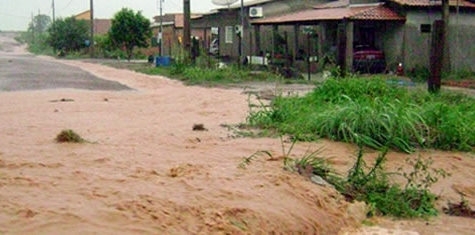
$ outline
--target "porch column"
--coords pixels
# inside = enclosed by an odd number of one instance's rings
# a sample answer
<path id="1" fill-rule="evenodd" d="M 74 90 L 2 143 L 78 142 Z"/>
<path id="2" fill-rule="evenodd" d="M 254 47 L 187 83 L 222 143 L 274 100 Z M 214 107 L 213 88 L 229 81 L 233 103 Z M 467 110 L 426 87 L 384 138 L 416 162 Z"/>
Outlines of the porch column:
<path id="1" fill-rule="evenodd" d="M 350 22 L 352 21 L 346 23 L 346 69 L 350 71 L 354 70 L 353 69 L 353 54 L 354 30 L 354 22 Z"/>
<path id="2" fill-rule="evenodd" d="M 272 59 L 275 55 L 275 36 L 278 32 L 278 25 L 272 25 L 272 40 L 271 55 Z"/>
<path id="3" fill-rule="evenodd" d="M 320 24 L 319 22 L 317 30 L 318 38 L 318 60 L 321 61 L 322 61 L 324 54 L 323 50 L 325 41 L 326 41 L 325 27 L 324 26 L 321 22 Z M 320 63 L 321 65 L 323 64 L 321 63 Z"/>
<path id="4" fill-rule="evenodd" d="M 294 41 L 292 50 L 293 52 L 293 59 L 292 57 L 293 62 L 295 62 L 298 50 L 299 50 L 299 35 L 300 26 L 299 24 L 295 24 L 294 27 Z"/>
<path id="5" fill-rule="evenodd" d="M 203 30 L 202 48 L 205 49 L 206 49 L 207 53 L 208 51 L 209 53 L 210 41 L 208 38 L 208 30 L 209 29 L 205 28 Z"/>
<path id="6" fill-rule="evenodd" d="M 260 25 L 255 25 L 254 28 L 255 34 L 254 32 L 255 38 L 255 55 L 260 56 L 261 46 L 261 34 Z"/>
<path id="7" fill-rule="evenodd" d="M 338 24 L 337 35 L 337 64 L 341 69 L 344 74 L 346 71 L 346 52 L 347 42 L 346 25 L 346 21 L 344 21 Z"/>

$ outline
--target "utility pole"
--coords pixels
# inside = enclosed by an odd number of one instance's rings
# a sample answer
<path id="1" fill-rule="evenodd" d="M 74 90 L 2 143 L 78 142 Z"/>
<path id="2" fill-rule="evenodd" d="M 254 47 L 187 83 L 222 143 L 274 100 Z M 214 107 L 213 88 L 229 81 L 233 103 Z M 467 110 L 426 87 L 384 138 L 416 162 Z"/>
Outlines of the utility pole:
<path id="1" fill-rule="evenodd" d="M 244 27 L 245 21 L 244 4 L 244 0 L 241 0 L 241 13 L 240 11 L 241 19 L 241 28 L 240 43 L 239 60 L 239 65 L 244 62 L 243 56 L 245 56 L 244 53 Z"/>
<path id="2" fill-rule="evenodd" d="M 188 58 L 190 58 L 191 54 L 191 15 L 190 4 L 190 0 L 184 0 L 184 26 L 183 39 L 183 43 L 184 49 L 187 54 Z"/>
<path id="3" fill-rule="evenodd" d="M 163 54 L 163 21 L 163 13 L 162 2 L 165 0 L 159 0 L 160 2 L 160 10 L 159 8 L 160 14 L 160 26 L 158 38 L 159 42 L 159 56 L 161 57 Z"/>
<path id="4" fill-rule="evenodd" d="M 448 20 L 450 12 L 449 9 L 449 0 L 442 0 L 442 19 L 434 21 L 432 35 L 430 57 L 430 76 L 428 80 L 428 91 L 432 93 L 437 93 L 440 91 L 441 83 L 442 72 L 444 71 L 448 72 L 450 64 L 449 56 L 448 43 Z"/>
<path id="5" fill-rule="evenodd" d="M 54 0 L 52 0 L 52 22 L 53 32 L 55 32 L 55 4 Z M 56 55 L 56 48 L 54 45 L 53 50 Z"/>
<path id="6" fill-rule="evenodd" d="M 89 47 L 90 51 L 90 57 L 93 58 L 94 58 L 94 7 L 93 0 L 90 0 L 90 43 Z"/>
<path id="7" fill-rule="evenodd" d="M 54 0 L 52 0 L 52 15 L 53 25 L 55 22 L 55 4 Z"/>
<path id="8" fill-rule="evenodd" d="M 450 60 L 450 49 L 448 37 L 449 35 L 449 25 L 450 11 L 450 7 L 449 0 L 442 0 L 442 21 L 444 22 L 443 31 L 444 43 L 443 48 L 444 46 L 444 51 L 442 61 L 442 71 L 446 72 L 450 72 L 451 67 Z"/>
<path id="9" fill-rule="evenodd" d="M 35 23 L 34 18 L 34 14 L 32 11 L 31 16 L 31 23 L 32 37 L 32 41 L 34 44 L 35 40 Z"/>

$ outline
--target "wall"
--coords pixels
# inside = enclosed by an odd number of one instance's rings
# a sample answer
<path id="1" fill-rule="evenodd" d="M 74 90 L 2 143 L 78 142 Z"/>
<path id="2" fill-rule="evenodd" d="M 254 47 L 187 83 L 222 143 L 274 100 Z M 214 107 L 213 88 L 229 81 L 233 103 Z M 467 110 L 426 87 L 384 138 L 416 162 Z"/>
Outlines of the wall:
<path id="1" fill-rule="evenodd" d="M 427 10 L 412 10 L 407 12 L 407 20 L 404 29 L 404 63 L 407 70 L 416 66 L 422 66 L 429 68 L 431 33 L 420 33 L 420 24 L 431 24 L 442 17 L 437 9 L 433 11 Z M 475 46 L 472 42 L 475 37 L 475 12 L 462 12 L 457 15 L 453 10 L 449 20 L 449 38 L 448 38 L 452 70 L 470 69 L 475 71 Z"/>
<path id="2" fill-rule="evenodd" d="M 449 43 L 451 58 L 451 66 L 452 70 L 465 70 L 470 69 L 475 72 L 475 45 L 474 41 L 475 37 L 475 12 L 467 13 L 453 14 L 449 20 Z"/>
<path id="3" fill-rule="evenodd" d="M 382 48 L 385 54 L 387 64 L 389 69 L 394 70 L 396 68 L 397 64 L 403 62 L 404 56 L 404 31 L 405 27 L 404 26 L 404 22 L 388 22 L 386 25 L 386 31 L 382 35 L 382 40 L 383 44 L 381 48 Z"/>
<path id="4" fill-rule="evenodd" d="M 434 20 L 440 19 L 440 12 L 435 10 L 411 10 L 407 12 L 406 19 L 406 23 L 404 29 L 404 34 L 403 38 L 404 42 L 404 68 L 409 69 L 419 66 L 429 67 L 430 57 L 430 53 L 431 33 L 424 33 L 420 31 L 421 24 L 432 24 Z"/>

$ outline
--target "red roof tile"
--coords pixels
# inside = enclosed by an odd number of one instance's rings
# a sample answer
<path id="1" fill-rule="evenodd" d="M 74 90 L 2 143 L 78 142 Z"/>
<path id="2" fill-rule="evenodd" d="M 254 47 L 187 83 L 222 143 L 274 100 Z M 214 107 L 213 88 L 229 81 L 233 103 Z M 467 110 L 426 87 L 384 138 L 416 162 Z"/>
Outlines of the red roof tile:
<path id="1" fill-rule="evenodd" d="M 327 20 L 340 20 L 344 19 L 355 20 L 377 20 L 400 21 L 404 21 L 405 17 L 399 15 L 390 9 L 382 5 L 373 5 L 371 6 L 343 7 L 327 8 L 323 9 L 319 8 L 301 11 L 285 15 L 273 17 L 259 19 L 251 21 L 254 24 L 280 24 L 302 22 L 311 22 Z"/>
<path id="2" fill-rule="evenodd" d="M 383 20 L 404 21 L 405 17 L 399 15 L 395 12 L 388 8 L 381 5 L 378 6 L 372 7 L 361 7 L 361 10 L 358 10 L 358 7 L 354 7 L 354 12 L 350 18 L 350 19 L 357 20 Z"/>
<path id="3" fill-rule="evenodd" d="M 401 5 L 411 6 L 418 7 L 439 6 L 441 5 L 442 1 L 440 0 L 392 0 L 392 1 Z M 461 7 L 475 8 L 475 3 L 467 0 L 449 0 L 450 7 L 451 6 L 457 6 L 457 5 Z"/>

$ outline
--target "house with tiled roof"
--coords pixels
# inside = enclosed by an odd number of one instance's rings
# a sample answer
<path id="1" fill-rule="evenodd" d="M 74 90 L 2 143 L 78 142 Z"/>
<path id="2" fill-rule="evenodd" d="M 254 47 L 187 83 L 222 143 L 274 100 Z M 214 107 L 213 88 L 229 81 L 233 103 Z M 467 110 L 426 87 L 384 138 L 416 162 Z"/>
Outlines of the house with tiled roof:
<path id="1" fill-rule="evenodd" d="M 204 28 L 219 27 L 220 54 L 234 58 L 239 57 L 239 49 L 241 45 L 245 56 L 269 54 L 273 57 L 283 53 L 293 60 L 292 66 L 299 66 L 300 53 L 319 59 L 331 58 L 351 70 L 353 65 L 353 54 L 355 46 L 364 44 L 385 52 L 387 69 L 394 69 L 398 63 L 402 63 L 408 69 L 416 67 L 429 67 L 432 25 L 434 21 L 441 18 L 441 0 L 340 0 L 334 1 L 322 0 L 318 1 L 290 0 L 257 0 L 247 2 L 244 7 L 245 17 L 242 38 L 236 37 L 236 26 L 240 25 L 240 10 L 239 3 L 219 10 L 192 21 L 192 26 Z M 453 69 L 470 69 L 475 71 L 475 44 L 471 43 L 475 35 L 475 1 L 463 0 L 450 0 L 451 9 L 449 28 L 449 39 L 451 64 Z M 240 43 L 239 39 L 243 39 L 244 43 Z M 313 35 L 308 35 L 309 30 Z"/>
<path id="2" fill-rule="evenodd" d="M 388 69 L 394 69 L 398 63 L 403 63 L 407 69 L 418 67 L 429 67 L 432 25 L 434 21 L 441 18 L 441 1 L 425 0 L 392 0 L 382 1 L 360 0 L 338 0 L 316 5 L 308 9 L 272 17 L 265 17 L 251 21 L 254 26 L 268 26 L 279 27 L 292 24 L 296 27 L 294 31 L 299 32 L 302 25 L 310 25 L 315 28 L 318 39 L 317 45 L 319 58 L 334 54 L 335 60 L 340 59 L 339 64 L 351 70 L 353 65 L 353 54 L 355 45 L 365 44 L 383 51 L 385 55 Z M 449 28 L 449 44 L 452 69 L 468 69 L 475 70 L 475 46 L 471 43 L 471 38 L 475 38 L 475 3 L 467 0 L 450 0 L 451 10 Z M 347 45 L 342 47 L 341 42 Z M 297 50 L 295 45 L 293 51 Z"/>

